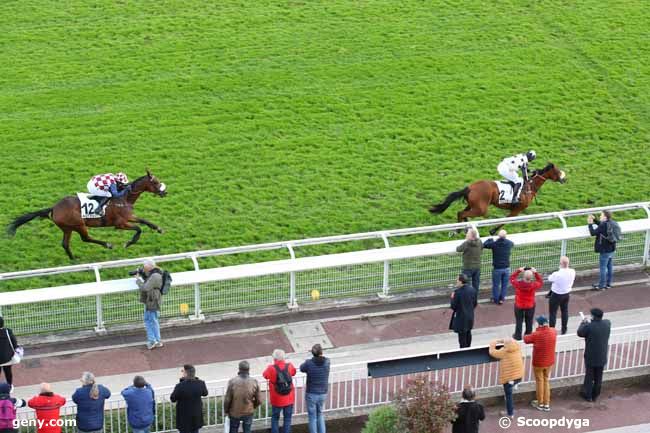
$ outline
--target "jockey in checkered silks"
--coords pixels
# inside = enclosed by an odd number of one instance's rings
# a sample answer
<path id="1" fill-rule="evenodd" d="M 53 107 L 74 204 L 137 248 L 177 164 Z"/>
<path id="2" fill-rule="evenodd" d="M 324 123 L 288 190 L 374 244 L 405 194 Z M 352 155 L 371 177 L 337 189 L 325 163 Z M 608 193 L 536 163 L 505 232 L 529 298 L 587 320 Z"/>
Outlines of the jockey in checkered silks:
<path id="1" fill-rule="evenodd" d="M 523 155 L 523 153 L 508 157 L 502 160 L 497 167 L 498 172 L 505 178 L 514 183 L 512 205 L 517 205 L 519 202 L 519 193 L 523 184 L 528 179 L 528 163 L 533 161 L 536 157 L 535 150 L 531 150 Z M 523 177 L 518 176 L 520 171 L 521 171 Z"/>
<path id="2" fill-rule="evenodd" d="M 130 192 L 131 188 L 126 174 L 119 172 L 115 174 L 110 173 L 93 176 L 89 181 L 87 187 L 90 195 L 101 197 L 98 200 L 98 206 L 94 213 L 101 216 L 101 212 L 105 204 L 112 198 L 119 198 L 123 197 Z"/>

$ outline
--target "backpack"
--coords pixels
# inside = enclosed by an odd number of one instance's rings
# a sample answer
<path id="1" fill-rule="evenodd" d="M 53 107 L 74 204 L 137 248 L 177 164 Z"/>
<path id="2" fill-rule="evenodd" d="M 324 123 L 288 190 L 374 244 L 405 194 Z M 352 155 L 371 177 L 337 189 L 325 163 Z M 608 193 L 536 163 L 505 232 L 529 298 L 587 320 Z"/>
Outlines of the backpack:
<path id="1" fill-rule="evenodd" d="M 292 389 L 292 378 L 288 371 L 288 364 L 285 364 L 284 370 L 280 370 L 278 366 L 274 365 L 276 372 L 276 378 L 275 389 L 278 394 L 283 395 L 289 395 Z"/>
<path id="2" fill-rule="evenodd" d="M 611 243 L 616 243 L 622 240 L 622 235 L 620 225 L 615 221 L 611 220 L 608 221 L 607 232 L 605 239 Z"/>
<path id="3" fill-rule="evenodd" d="M 0 399 L 0 429 L 15 429 L 13 424 L 16 417 L 16 411 L 15 406 L 11 399 L 7 398 L 8 399 Z"/>
<path id="4" fill-rule="evenodd" d="M 168 294 L 171 286 L 172 280 L 171 274 L 166 270 L 162 270 L 162 285 L 160 289 L 162 295 L 164 295 Z"/>

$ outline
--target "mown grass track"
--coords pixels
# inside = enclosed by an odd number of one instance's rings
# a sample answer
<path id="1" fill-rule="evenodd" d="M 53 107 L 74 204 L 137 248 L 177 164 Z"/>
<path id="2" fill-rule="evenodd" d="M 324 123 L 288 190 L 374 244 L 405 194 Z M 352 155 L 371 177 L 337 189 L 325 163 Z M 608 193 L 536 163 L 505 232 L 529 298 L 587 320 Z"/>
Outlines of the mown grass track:
<path id="1" fill-rule="evenodd" d="M 503 155 L 535 147 L 542 163 L 550 159 L 566 170 L 571 182 L 563 186 L 547 185 L 530 213 L 649 199 L 650 11 L 642 0 L 623 2 L 580 1 L 350 2 L 129 2 L 4 2 L 0 7 L 2 43 L 0 70 L 0 151 L 3 168 L 0 178 L 0 221 L 5 224 L 15 215 L 53 205 L 56 199 L 84 188 L 89 177 L 98 172 L 124 170 L 132 177 L 140 176 L 148 166 L 169 186 L 170 196 L 163 200 L 148 196 L 138 203 L 137 213 L 161 225 L 167 232 L 161 236 L 146 230 L 139 244 L 129 249 L 105 250 L 73 240 L 72 250 L 85 262 L 324 235 L 451 222 L 459 204 L 440 217 L 430 217 L 425 208 L 476 178 L 496 178 L 495 166 Z M 0 271 L 69 264 L 59 244 L 61 235 L 50 223 L 39 221 L 21 228 L 15 239 L 0 241 Z M 121 245 L 131 234 L 96 229 L 93 235 Z"/>

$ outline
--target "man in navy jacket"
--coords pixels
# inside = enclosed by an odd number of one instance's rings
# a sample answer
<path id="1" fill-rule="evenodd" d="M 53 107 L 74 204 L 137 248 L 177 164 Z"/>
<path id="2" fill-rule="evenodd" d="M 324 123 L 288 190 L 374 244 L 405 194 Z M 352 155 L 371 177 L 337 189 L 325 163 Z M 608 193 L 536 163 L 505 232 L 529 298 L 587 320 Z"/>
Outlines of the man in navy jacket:
<path id="1" fill-rule="evenodd" d="M 307 374 L 307 380 L 305 398 L 307 404 L 309 433 L 325 433 L 326 429 L 323 413 L 323 409 L 328 391 L 328 385 L 330 366 L 330 360 L 323 356 L 323 350 L 320 344 L 316 344 L 312 348 L 311 352 L 313 357 L 305 361 L 300 367 L 300 371 Z"/>
<path id="2" fill-rule="evenodd" d="M 506 238 L 507 234 L 505 230 L 500 230 L 496 241 L 491 238 L 485 241 L 483 248 L 492 250 L 493 260 L 492 283 L 492 302 L 499 305 L 503 304 L 504 300 L 507 295 L 507 291 L 510 274 L 510 256 L 514 243 Z"/>

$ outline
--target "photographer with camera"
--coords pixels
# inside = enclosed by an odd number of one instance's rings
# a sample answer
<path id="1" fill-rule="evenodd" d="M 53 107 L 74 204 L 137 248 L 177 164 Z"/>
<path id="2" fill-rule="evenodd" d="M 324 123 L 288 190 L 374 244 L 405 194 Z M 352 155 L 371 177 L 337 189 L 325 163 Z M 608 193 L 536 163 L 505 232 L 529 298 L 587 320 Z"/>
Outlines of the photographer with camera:
<path id="1" fill-rule="evenodd" d="M 159 317 L 162 299 L 163 273 L 160 268 L 158 268 L 153 260 L 144 260 L 143 267 L 129 274 L 136 275 L 136 282 L 140 291 L 140 301 L 145 305 L 144 318 L 145 329 L 147 334 L 147 347 L 149 350 L 163 346 L 160 335 Z"/>

